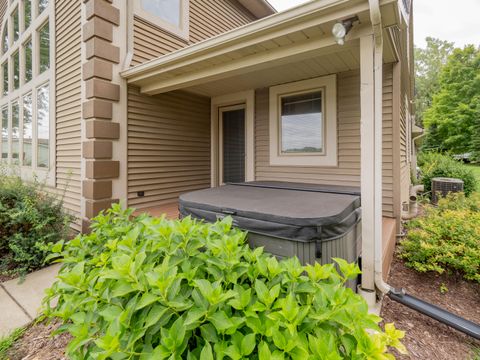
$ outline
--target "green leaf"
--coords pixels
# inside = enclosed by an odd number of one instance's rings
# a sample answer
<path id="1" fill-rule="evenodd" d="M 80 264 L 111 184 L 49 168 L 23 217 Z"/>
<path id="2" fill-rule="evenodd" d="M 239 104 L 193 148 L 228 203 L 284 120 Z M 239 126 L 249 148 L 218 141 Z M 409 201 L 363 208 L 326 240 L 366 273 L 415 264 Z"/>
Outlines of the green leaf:
<path id="1" fill-rule="evenodd" d="M 255 347 L 256 343 L 255 334 L 252 333 L 245 336 L 242 341 L 241 346 L 241 352 L 243 356 L 247 356 L 251 354 L 253 351 Z"/>
<path id="2" fill-rule="evenodd" d="M 135 309 L 138 310 L 142 309 L 145 307 L 150 305 L 155 302 L 159 300 L 160 297 L 151 293 L 144 293 L 140 299 Z"/>
<path id="3" fill-rule="evenodd" d="M 213 354 L 212 352 L 212 348 L 209 342 L 206 342 L 201 352 L 200 356 L 200 360 L 214 360 Z"/>
<path id="4" fill-rule="evenodd" d="M 262 341 L 259 346 L 259 360 L 271 360 L 272 356 L 268 344 L 263 341 Z"/>

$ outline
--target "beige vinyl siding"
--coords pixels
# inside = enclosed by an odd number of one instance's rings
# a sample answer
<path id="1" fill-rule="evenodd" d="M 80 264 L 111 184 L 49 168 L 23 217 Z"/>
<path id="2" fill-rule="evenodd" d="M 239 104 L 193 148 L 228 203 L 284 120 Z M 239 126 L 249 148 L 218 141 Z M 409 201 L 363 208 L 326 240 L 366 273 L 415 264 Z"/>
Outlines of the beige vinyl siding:
<path id="1" fill-rule="evenodd" d="M 210 99 L 182 92 L 173 92 L 153 97 L 141 94 L 137 87 L 129 87 L 128 114 L 128 202 L 129 206 L 139 209 L 167 204 L 176 201 L 179 195 L 186 192 L 210 187 Z M 140 191 L 144 191 L 145 197 L 140 197 L 136 194 Z"/>
<path id="2" fill-rule="evenodd" d="M 190 36 L 188 41 L 181 39 L 146 21 L 136 16 L 134 19 L 134 54 L 131 66 L 136 65 L 184 47 L 246 24 L 256 19 L 238 3 L 234 0 L 190 0 Z"/>
<path id="3" fill-rule="evenodd" d="M 338 150 L 338 167 L 309 167 L 269 166 L 269 123 L 268 116 L 269 102 L 268 89 L 261 89 L 256 91 L 255 150 L 255 172 L 256 180 L 267 180 L 290 181 L 336 185 L 353 186 L 360 187 L 360 81 L 359 70 L 337 74 Z M 383 175 L 384 185 L 383 207 L 385 216 L 392 216 L 393 207 L 392 190 L 392 153 L 391 146 L 384 141 Z M 390 72 L 390 76 L 385 76 L 384 92 L 387 96 L 385 97 L 383 110 L 384 116 L 384 134 L 389 135 L 392 131 L 391 121 L 392 117 L 391 96 L 387 97 L 392 88 L 391 79 L 391 67 L 387 67 L 386 75 Z"/>
<path id="4" fill-rule="evenodd" d="M 409 200 L 410 174 L 410 166 L 408 152 L 408 146 L 407 142 L 410 135 L 411 134 L 407 134 L 407 112 L 405 98 L 405 92 L 402 90 L 400 98 L 400 141 L 400 182 L 401 198 L 401 202 L 408 202 Z"/>
<path id="5" fill-rule="evenodd" d="M 383 144 L 383 159 L 382 164 L 383 186 L 383 215 L 385 216 L 394 217 L 394 198 L 393 193 L 394 189 L 393 168 L 393 103 L 393 64 L 385 64 L 383 74 L 383 136 L 382 140 Z"/>
<path id="6" fill-rule="evenodd" d="M 55 2 L 55 14 L 56 24 L 55 28 L 56 44 L 55 72 L 56 92 L 56 182 L 58 193 L 65 188 L 64 207 L 76 215 L 80 215 L 81 182 L 80 178 L 81 160 L 81 1 L 75 0 L 60 0 Z"/>

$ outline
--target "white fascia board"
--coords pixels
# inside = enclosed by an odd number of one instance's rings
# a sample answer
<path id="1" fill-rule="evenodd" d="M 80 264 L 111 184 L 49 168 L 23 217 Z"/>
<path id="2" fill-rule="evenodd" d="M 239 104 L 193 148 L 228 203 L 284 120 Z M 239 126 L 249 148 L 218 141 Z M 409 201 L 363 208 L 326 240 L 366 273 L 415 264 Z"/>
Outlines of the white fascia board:
<path id="1" fill-rule="evenodd" d="M 287 11 L 281 12 L 230 31 L 144 63 L 121 72 L 122 77 L 126 78 L 131 82 L 140 81 L 152 76 L 183 66 L 210 58 L 264 41 L 327 22 L 336 20 L 344 14 L 368 11 L 368 3 L 364 1 L 356 1 L 352 4 L 352 0 L 316 0 Z M 334 7 L 339 7 L 338 11 L 328 11 Z"/>

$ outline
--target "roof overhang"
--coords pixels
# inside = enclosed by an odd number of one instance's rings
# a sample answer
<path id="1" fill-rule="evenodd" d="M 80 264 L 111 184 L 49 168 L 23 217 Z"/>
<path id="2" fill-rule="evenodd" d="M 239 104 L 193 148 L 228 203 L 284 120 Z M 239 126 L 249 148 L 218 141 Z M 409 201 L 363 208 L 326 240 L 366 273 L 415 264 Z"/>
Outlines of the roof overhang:
<path id="1" fill-rule="evenodd" d="M 260 19 L 276 13 L 277 12 L 270 3 L 266 0 L 238 0 L 240 4 L 246 8 L 248 10 L 255 16 Z"/>
<path id="2" fill-rule="evenodd" d="M 369 16 L 369 5 L 367 0 L 317 0 L 265 18 L 225 33 L 128 69 L 121 74 L 129 83 L 141 87 L 141 92 L 152 95 L 191 87 L 207 82 L 212 82 L 255 71 L 261 71 L 282 64 L 286 64 L 308 58 L 346 49 L 350 46 L 358 46 L 358 38 L 372 33 Z M 345 46 L 338 46 L 331 34 L 331 28 L 336 21 L 354 16 L 358 16 L 360 21 L 347 36 Z M 385 0 L 381 2 L 383 9 L 392 4 L 397 4 L 396 0 Z"/>

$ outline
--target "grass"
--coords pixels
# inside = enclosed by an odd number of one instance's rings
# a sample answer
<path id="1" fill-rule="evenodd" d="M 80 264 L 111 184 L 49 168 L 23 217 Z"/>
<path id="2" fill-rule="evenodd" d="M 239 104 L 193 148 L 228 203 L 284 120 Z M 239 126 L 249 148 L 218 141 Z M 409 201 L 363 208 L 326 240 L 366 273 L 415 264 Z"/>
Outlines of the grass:
<path id="1" fill-rule="evenodd" d="M 22 336 L 26 329 L 24 328 L 19 328 L 15 330 L 9 335 L 0 339 L 0 360 L 6 359 L 7 353 L 7 352 L 18 339 Z"/>
<path id="2" fill-rule="evenodd" d="M 476 164 L 475 165 L 471 164 L 467 165 L 474 173 L 477 179 L 479 184 L 477 186 L 477 191 L 480 191 L 480 165 Z"/>

